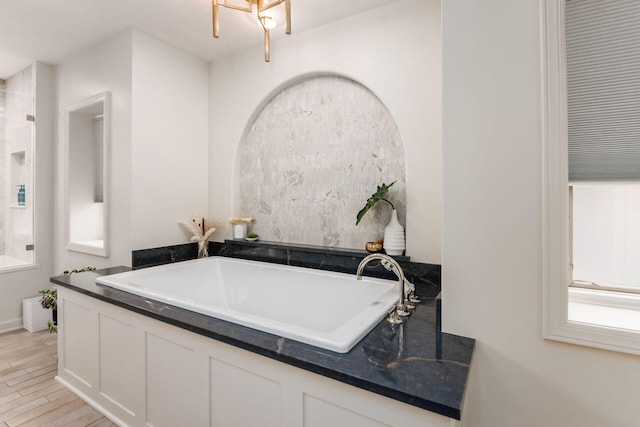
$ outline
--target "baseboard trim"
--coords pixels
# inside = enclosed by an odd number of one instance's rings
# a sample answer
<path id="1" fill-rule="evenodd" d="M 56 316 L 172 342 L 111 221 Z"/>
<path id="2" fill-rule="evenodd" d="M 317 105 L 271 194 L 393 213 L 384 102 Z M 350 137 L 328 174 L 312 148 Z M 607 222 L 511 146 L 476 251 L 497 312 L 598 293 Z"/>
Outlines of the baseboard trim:
<path id="1" fill-rule="evenodd" d="M 90 398 L 84 393 L 72 385 L 63 378 L 58 375 L 54 379 L 63 385 L 90 406 L 102 414 L 112 422 L 117 425 L 121 427 L 129 427 L 128 425 L 118 418 L 112 413 L 96 402 Z"/>
<path id="2" fill-rule="evenodd" d="M 11 319 L 6 321 L 0 322 L 0 333 L 4 333 L 24 328 L 23 327 L 23 325 L 22 318 L 14 318 L 16 319 Z"/>

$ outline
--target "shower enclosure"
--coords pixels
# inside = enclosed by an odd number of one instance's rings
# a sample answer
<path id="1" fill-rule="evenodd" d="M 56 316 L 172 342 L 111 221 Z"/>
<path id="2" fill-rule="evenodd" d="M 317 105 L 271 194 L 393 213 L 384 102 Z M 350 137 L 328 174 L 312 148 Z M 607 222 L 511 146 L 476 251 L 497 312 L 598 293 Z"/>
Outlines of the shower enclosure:
<path id="1" fill-rule="evenodd" d="M 0 272 L 24 268 L 34 264 L 34 223 L 33 219 L 34 209 L 34 134 L 34 98 L 23 90 L 25 79 L 30 81 L 29 76 L 20 74 L 7 80 L 0 80 Z"/>

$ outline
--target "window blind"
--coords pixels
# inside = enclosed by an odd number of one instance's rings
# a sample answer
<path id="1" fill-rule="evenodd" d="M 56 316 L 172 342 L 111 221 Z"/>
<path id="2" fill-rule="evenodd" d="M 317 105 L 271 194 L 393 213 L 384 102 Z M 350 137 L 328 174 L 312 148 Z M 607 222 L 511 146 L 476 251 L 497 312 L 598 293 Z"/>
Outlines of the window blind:
<path id="1" fill-rule="evenodd" d="M 640 181 L 640 0 L 566 0 L 566 40 L 568 109 L 569 181 Z"/>

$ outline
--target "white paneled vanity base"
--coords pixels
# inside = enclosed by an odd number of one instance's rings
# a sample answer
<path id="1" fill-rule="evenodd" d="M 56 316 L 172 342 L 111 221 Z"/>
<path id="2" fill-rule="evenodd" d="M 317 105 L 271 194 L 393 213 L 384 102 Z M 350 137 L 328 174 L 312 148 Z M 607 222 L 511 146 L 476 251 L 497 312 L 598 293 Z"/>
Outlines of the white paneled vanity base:
<path id="1" fill-rule="evenodd" d="M 58 291 L 59 326 L 59 370 L 57 379 L 117 424 L 125 426 L 299 426 L 375 426 L 396 425 L 404 427 L 446 427 L 460 426 L 455 420 L 336 381 L 167 324 L 61 287 Z"/>

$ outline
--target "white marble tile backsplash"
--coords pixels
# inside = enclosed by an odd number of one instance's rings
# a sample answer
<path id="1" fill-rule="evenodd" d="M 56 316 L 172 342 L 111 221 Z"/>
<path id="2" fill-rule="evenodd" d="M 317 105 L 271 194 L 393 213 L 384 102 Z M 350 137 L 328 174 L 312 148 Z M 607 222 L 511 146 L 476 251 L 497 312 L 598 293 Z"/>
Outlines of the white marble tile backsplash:
<path id="1" fill-rule="evenodd" d="M 404 149 L 399 131 L 387 108 L 370 90 L 355 81 L 337 76 L 316 76 L 298 82 L 275 95 L 258 115 L 239 149 L 239 215 L 256 217 L 257 221 L 251 228 L 264 240 L 335 247 L 363 249 L 366 242 L 381 238 L 391 213 L 389 205 L 380 202 L 366 215 L 359 225 L 355 225 L 356 215 L 379 184 L 396 181 L 388 196 L 398 210 L 400 221 L 403 225 L 406 210 Z"/>

